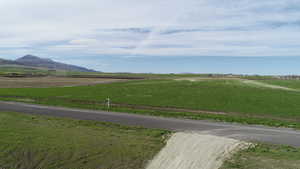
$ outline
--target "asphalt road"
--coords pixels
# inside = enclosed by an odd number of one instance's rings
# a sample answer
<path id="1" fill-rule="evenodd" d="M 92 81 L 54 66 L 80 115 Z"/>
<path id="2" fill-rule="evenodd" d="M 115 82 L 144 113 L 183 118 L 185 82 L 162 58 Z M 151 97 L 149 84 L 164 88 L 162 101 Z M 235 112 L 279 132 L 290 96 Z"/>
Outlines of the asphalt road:
<path id="1" fill-rule="evenodd" d="M 0 111 L 8 111 L 19 112 L 38 115 L 46 115 L 60 117 L 65 117 L 83 120 L 92 120 L 99 121 L 116 123 L 124 125 L 140 126 L 150 128 L 165 129 L 175 131 L 202 132 L 202 133 L 233 138 L 248 141 L 257 141 L 276 144 L 283 144 L 296 147 L 300 147 L 300 132 L 292 129 L 280 128 L 274 128 L 262 126 L 255 126 L 245 125 L 226 123 L 192 120 L 168 118 L 157 117 L 140 115 L 123 113 L 100 111 L 87 110 L 56 107 L 27 104 L 23 103 L 9 102 L 4 102 L 0 101 Z"/>

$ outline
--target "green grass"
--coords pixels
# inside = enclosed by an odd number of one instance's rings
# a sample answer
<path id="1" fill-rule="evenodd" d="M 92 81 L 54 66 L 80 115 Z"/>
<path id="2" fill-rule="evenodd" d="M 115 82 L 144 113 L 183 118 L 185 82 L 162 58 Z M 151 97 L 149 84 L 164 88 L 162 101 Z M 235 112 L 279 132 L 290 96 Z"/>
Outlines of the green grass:
<path id="1" fill-rule="evenodd" d="M 16 66 L 10 65 L 0 65 L 0 76 L 9 76 L 13 74 L 16 75 L 21 75 L 19 76 L 25 75 L 29 75 L 27 74 L 34 75 L 38 75 L 42 76 L 51 75 L 62 75 L 62 76 L 67 74 L 66 71 L 59 70 L 52 72 L 53 71 L 48 71 L 48 69 L 44 68 L 38 68 L 30 67 L 15 65 Z"/>
<path id="2" fill-rule="evenodd" d="M 0 68 L 0 72 L 11 73 L 9 72 L 22 73 L 45 73 L 48 71 L 45 69 L 33 68 L 33 67 L 17 66 L 1 65 Z"/>
<path id="3" fill-rule="evenodd" d="M 271 145 L 264 144 L 260 144 L 255 147 L 250 148 L 245 150 L 243 150 L 233 155 L 233 157 L 225 161 L 224 165 L 219 169 L 299 169 L 300 167 L 300 149 L 287 146 Z"/>
<path id="4" fill-rule="evenodd" d="M 95 76 L 122 77 L 134 77 L 155 78 L 170 78 L 191 77 L 206 77 L 210 75 L 204 74 L 171 74 L 173 73 L 167 74 L 162 74 L 142 73 L 114 73 L 94 72 L 79 72 L 71 71 L 57 70 L 54 72 L 50 71 L 50 72 L 45 68 L 41 68 L 29 67 L 17 65 L 0 65 L 0 75 L 6 75 L 12 73 L 16 73 L 21 75 L 24 74 L 37 74 L 44 75 L 65 76 L 72 76 L 76 75 L 91 76 Z"/>
<path id="5" fill-rule="evenodd" d="M 49 98 L 48 102 L 54 102 L 56 98 L 79 100 L 96 101 L 103 102 L 107 97 L 111 98 L 112 102 L 142 105 L 169 107 L 174 107 L 213 111 L 234 112 L 245 114 L 262 115 L 280 117 L 300 118 L 300 92 L 288 91 L 273 89 L 253 87 L 236 83 L 231 80 L 215 80 L 196 82 L 166 80 L 145 80 L 141 81 L 135 81 L 120 83 L 106 84 L 102 84 L 94 86 L 67 87 L 55 88 L 30 88 L 8 89 L 0 89 L 0 96 L 21 96 L 31 98 Z"/>
<path id="6" fill-rule="evenodd" d="M 80 168 L 91 169 L 95 168 L 112 169 L 139 169 L 144 167 L 148 160 L 152 158 L 164 145 L 165 136 L 168 132 L 160 130 L 153 130 L 134 127 L 128 127 L 106 123 L 87 121 L 83 121 L 60 118 L 55 118 L 44 116 L 36 116 L 17 113 L 5 112 L 0 112 L 0 168 L 28 169 L 33 168 L 41 168 L 45 169 L 56 168 Z"/>
<path id="7" fill-rule="evenodd" d="M 206 75 L 204 74 L 169 74 L 161 74 L 143 73 L 113 73 L 95 72 L 68 72 L 67 75 L 93 75 L 104 76 L 115 77 L 113 76 L 120 77 L 136 77 L 153 78 L 172 78 L 189 77 L 206 77 Z"/>
<path id="8" fill-rule="evenodd" d="M 181 108 L 222 112 L 228 113 L 228 115 L 204 115 L 197 113 L 177 113 L 155 112 L 163 116 L 183 117 L 196 119 L 206 117 L 223 121 L 238 122 L 243 122 L 253 124 L 269 124 L 273 126 L 299 126 L 300 118 L 300 92 L 290 91 L 253 86 L 241 83 L 235 80 L 213 80 L 193 82 L 187 81 L 161 80 L 141 80 L 127 82 L 107 84 L 102 84 L 94 86 L 90 86 L 51 88 L 30 88 L 8 89 L 0 89 L 0 95 L 3 100 L 6 97 L 19 96 L 35 100 L 36 103 L 72 107 L 97 109 L 98 108 L 103 109 L 102 103 L 108 96 L 115 103 L 164 107 L 172 107 Z M 139 113 L 144 111 L 135 111 Z M 156 114 L 152 112 L 148 114 Z M 16 98 L 9 98 L 14 100 Z M 115 110 L 118 111 L 117 107 Z"/>
<path id="9" fill-rule="evenodd" d="M 19 66 L 9 66 L 1 65 L 0 68 L 0 72 L 17 72 L 21 73 L 32 72 L 32 73 L 39 72 L 43 72 L 42 70 L 34 68 Z"/>

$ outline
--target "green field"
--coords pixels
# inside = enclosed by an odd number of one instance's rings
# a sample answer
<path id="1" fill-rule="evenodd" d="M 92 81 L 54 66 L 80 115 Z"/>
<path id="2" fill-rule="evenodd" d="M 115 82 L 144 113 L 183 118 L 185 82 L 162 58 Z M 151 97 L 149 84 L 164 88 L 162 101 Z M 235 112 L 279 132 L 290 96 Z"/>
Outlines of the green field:
<path id="1" fill-rule="evenodd" d="M 224 115 L 205 115 L 198 113 L 170 113 L 158 112 L 133 111 L 137 113 L 159 114 L 163 116 L 190 117 L 196 119 L 211 118 L 228 121 L 239 122 L 244 122 L 252 124 L 268 124 L 276 126 L 299 127 L 300 117 L 300 92 L 262 87 L 255 84 L 248 84 L 244 83 L 240 80 L 223 79 L 215 80 L 185 81 L 165 80 L 144 80 L 114 83 L 108 84 L 101 84 L 93 86 L 66 87 L 46 88 L 36 88 L 0 89 L 0 95 L 2 99 L 22 101 L 31 99 L 32 102 L 37 103 L 73 107 L 99 109 L 104 109 L 103 104 L 106 98 L 110 97 L 112 103 L 164 107 L 181 108 L 194 110 L 198 110 L 220 112 L 224 112 Z M 133 112 L 125 107 L 118 107 L 112 110 L 121 111 Z M 296 86 L 300 83 L 296 80 L 295 83 L 289 82 Z M 271 83 L 268 80 L 266 84 Z M 273 84 L 277 84 L 276 80 Z"/>
<path id="2" fill-rule="evenodd" d="M 233 157 L 225 161 L 224 165 L 219 169 L 298 169 L 300 165 L 300 149 L 286 146 L 260 144 L 255 147 L 250 148 L 245 150 L 243 150 L 233 155 Z"/>
<path id="3" fill-rule="evenodd" d="M 173 80 L 169 77 L 165 79 L 158 79 L 138 80 L 90 86 L 64 87 L 38 88 L 0 88 L 0 99 L 59 106 L 93 109 L 106 109 L 104 102 L 108 96 L 115 105 L 109 111 L 116 111 L 168 117 L 199 119 L 210 119 L 223 121 L 286 127 L 300 128 L 300 82 L 296 80 L 269 80 L 245 81 L 241 79 L 197 79 L 197 81 L 181 80 Z M 147 162 L 163 147 L 168 132 L 160 130 L 153 130 L 140 128 L 128 127 L 112 124 L 88 121 L 83 121 L 43 116 L 35 116 L 16 113 L 0 112 L 0 168 L 96 168 L 133 169 L 143 168 Z M 255 147 L 240 151 L 224 163 L 221 169 L 254 169 L 258 168 L 265 169 L 293 169 L 300 165 L 300 150 L 292 147 L 260 144 Z M 167 111 L 162 108 L 181 108 L 187 111 Z M 202 113 L 188 112 L 191 110 L 211 111 Z M 267 84 L 280 86 L 285 88 L 272 88 Z M 213 112 L 223 112 L 223 114 L 213 114 Z M 138 106 L 147 106 L 144 109 Z"/>
<path id="4" fill-rule="evenodd" d="M 142 169 L 147 163 L 164 145 L 169 132 L 158 130 L 146 129 L 134 127 L 127 127 L 108 123 L 74 120 L 62 118 L 56 118 L 45 116 L 36 116 L 10 112 L 0 112 L 0 168 L 26 169 L 31 168 L 87 168 L 91 169 L 95 168 L 128 169 Z M 300 165 L 300 149 L 287 146 L 259 144 L 257 146 L 235 153 L 231 158 L 226 160 L 221 169 L 297 169 Z"/>
<path id="5" fill-rule="evenodd" d="M 16 66 L 9 66 L 1 65 L 0 68 L 0 75 L 7 75 L 11 73 L 22 74 L 28 74 L 26 73 L 35 74 L 44 74 L 48 71 L 45 70 L 32 68 L 28 67 Z"/>
<path id="6" fill-rule="evenodd" d="M 0 65 L 0 76 L 9 76 L 13 74 L 14 75 L 21 75 L 19 76 L 26 75 L 37 75 L 41 76 L 54 75 L 66 75 L 67 73 L 68 72 L 60 70 L 54 71 L 49 71 L 49 69 L 43 68 L 39 68 L 31 67 L 16 65 L 15 66 L 11 65 Z"/>
<path id="7" fill-rule="evenodd" d="M 62 70 L 50 70 L 46 68 L 31 67 L 16 65 L 0 65 L 0 76 L 10 76 L 11 74 L 18 75 L 31 75 L 52 76 L 67 77 L 80 76 L 91 77 L 98 76 L 105 77 L 126 78 L 140 78 L 151 79 L 164 78 L 168 79 L 172 78 L 189 77 L 209 77 L 212 75 L 206 74 L 163 74 L 141 73 L 115 73 L 93 72 L 78 72 Z"/>
<path id="8" fill-rule="evenodd" d="M 59 118 L 55 118 L 44 116 L 36 116 L 7 112 L 0 112 L 0 168 L 9 169 L 49 168 L 59 168 L 63 169 L 68 168 L 87 168 L 91 169 L 95 168 L 108 169 L 142 169 L 148 161 L 164 146 L 165 137 L 168 132 L 160 130 L 154 130 L 139 128 L 122 126 L 106 123 L 74 120 Z"/>

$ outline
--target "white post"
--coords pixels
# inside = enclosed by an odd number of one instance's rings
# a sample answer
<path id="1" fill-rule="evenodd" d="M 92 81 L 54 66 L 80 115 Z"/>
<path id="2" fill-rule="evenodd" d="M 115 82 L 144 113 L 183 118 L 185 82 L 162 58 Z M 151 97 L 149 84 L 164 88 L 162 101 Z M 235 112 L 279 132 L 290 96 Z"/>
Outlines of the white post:
<path id="1" fill-rule="evenodd" d="M 108 96 L 107 101 L 107 108 L 110 109 L 110 98 Z"/>

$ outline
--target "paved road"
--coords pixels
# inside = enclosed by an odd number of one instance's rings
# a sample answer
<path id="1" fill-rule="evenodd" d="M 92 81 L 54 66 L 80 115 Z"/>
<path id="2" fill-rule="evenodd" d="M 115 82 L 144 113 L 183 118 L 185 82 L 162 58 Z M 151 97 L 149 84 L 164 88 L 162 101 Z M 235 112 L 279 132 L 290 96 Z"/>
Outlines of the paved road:
<path id="1" fill-rule="evenodd" d="M 142 126 L 148 128 L 154 128 L 165 129 L 175 131 L 182 131 L 199 132 L 203 133 L 249 141 L 258 141 L 277 144 L 283 144 L 300 147 L 300 132 L 292 129 L 276 128 L 257 126 L 253 126 L 234 124 L 213 122 L 194 120 L 177 119 L 156 117 L 139 115 L 122 113 L 101 111 L 86 110 L 65 108 L 46 106 L 28 104 L 12 102 L 4 102 L 0 101 L 0 111 L 8 111 L 21 112 L 29 114 L 50 115 L 50 116 L 65 117 L 84 120 L 92 120 L 116 123 L 126 125 Z"/>

